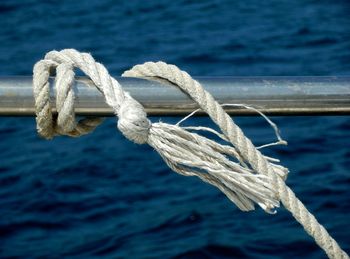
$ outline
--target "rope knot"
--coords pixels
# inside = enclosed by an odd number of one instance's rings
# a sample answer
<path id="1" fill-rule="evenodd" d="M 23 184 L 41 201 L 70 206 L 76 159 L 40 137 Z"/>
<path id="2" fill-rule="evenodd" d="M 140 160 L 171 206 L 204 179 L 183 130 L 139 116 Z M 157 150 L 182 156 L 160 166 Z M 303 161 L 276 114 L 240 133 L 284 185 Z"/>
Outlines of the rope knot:
<path id="1" fill-rule="evenodd" d="M 147 119 L 147 115 L 142 105 L 138 102 L 132 98 L 126 93 L 125 97 L 126 97 L 120 106 L 118 113 L 119 120 L 118 121 L 118 128 L 123 134 L 126 138 L 138 144 L 143 144 L 147 142 L 150 128 L 151 128 L 151 122 Z"/>

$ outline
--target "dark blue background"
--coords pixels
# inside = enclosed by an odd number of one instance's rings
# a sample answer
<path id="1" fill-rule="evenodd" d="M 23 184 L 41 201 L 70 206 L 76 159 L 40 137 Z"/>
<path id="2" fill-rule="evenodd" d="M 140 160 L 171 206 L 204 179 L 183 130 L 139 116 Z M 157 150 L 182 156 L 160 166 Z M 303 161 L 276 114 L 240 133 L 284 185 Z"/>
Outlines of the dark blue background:
<path id="1" fill-rule="evenodd" d="M 259 209 L 250 213 L 242 213 L 216 189 L 193 178 L 187 178 L 171 172 L 155 151 L 146 145 L 140 146 L 129 142 L 116 130 L 115 119 L 110 118 L 92 134 L 78 139 L 61 137 L 47 142 L 36 135 L 34 118 L 0 118 L 0 257 L 43 258 L 54 257 L 157 258 L 223 258 L 227 257 L 252 258 L 318 258 L 326 256 L 285 209 L 281 208 L 276 215 L 267 215 Z M 52 49 L 72 48 L 90 52 L 115 75 L 137 63 L 160 60 L 176 64 L 193 75 L 260 75 L 350 75 L 350 2 L 345 0 L 258 1 L 152 1 L 53 1 L 25 0 L 21 1 L 1 0 L 0 5 L 0 75 L 30 75 L 34 63 Z M 281 159 L 282 164 L 290 168 L 289 185 L 345 250 L 350 251 L 349 235 L 350 181 L 349 119 L 345 117 L 274 117 L 290 146 L 270 148 L 264 153 Z M 257 145 L 273 141 L 273 132 L 261 118 L 236 118 L 238 123 Z M 211 124 L 207 118 L 192 119 L 191 124 Z M 162 118 L 163 121 L 174 122 L 179 118 Z"/>

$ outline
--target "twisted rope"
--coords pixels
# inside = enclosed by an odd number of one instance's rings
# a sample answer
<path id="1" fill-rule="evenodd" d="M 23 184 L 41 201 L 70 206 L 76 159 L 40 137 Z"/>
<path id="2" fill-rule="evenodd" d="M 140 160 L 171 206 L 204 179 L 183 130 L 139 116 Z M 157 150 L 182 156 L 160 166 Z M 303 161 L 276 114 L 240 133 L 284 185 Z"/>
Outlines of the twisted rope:
<path id="1" fill-rule="evenodd" d="M 330 258 L 349 258 L 324 228 L 296 197 L 292 190 L 284 183 L 288 170 L 282 166 L 274 164 L 261 154 L 222 108 L 202 86 L 185 72 L 180 70 L 175 66 L 159 62 L 155 63 L 151 62 L 135 66 L 131 70 L 124 72 L 123 76 L 146 78 L 153 80 L 166 80 L 176 85 L 188 94 L 211 118 L 220 128 L 226 138 L 233 146 L 219 144 L 214 141 L 184 129 L 177 125 L 171 125 L 163 123 L 151 123 L 148 119 L 142 105 L 131 97 L 107 71 L 103 65 L 97 62 L 88 53 L 80 53 L 72 49 L 50 52 L 40 61 L 34 67 L 33 83 L 37 118 L 37 128 L 40 135 L 46 138 L 51 138 L 58 135 L 78 136 L 94 129 L 101 121 L 75 122 L 74 111 L 74 94 L 72 86 L 74 82 L 74 67 L 81 69 L 94 83 L 104 96 L 107 104 L 112 107 L 118 118 L 118 129 L 130 140 L 139 144 L 147 143 L 159 153 L 171 169 L 180 174 L 187 176 L 197 176 L 202 180 L 217 187 L 244 212 L 254 209 L 254 203 L 259 204 L 266 212 L 273 213 L 275 208 L 279 206 L 279 200 L 303 226 Z M 49 82 L 50 71 L 56 69 L 56 96 L 57 117 L 53 116 L 50 105 Z M 86 129 L 81 125 L 89 125 Z M 237 161 L 231 161 L 234 157 Z M 86 131 L 81 130 L 82 126 Z"/>
<path id="2" fill-rule="evenodd" d="M 65 135 L 73 137 L 78 137 L 92 132 L 104 119 L 99 118 L 87 118 L 83 119 L 78 122 L 75 121 L 74 106 L 74 94 L 73 87 L 75 74 L 74 73 L 72 64 L 68 62 L 60 64 L 52 60 L 45 59 L 36 63 L 33 70 L 33 86 L 35 101 L 37 129 L 39 134 L 45 138 L 50 139 L 58 135 Z M 50 101 L 50 86 L 49 81 L 50 71 L 56 69 L 56 85 L 61 86 L 56 89 L 56 107 L 58 116 L 53 116 Z"/>
<path id="3" fill-rule="evenodd" d="M 231 118 L 223 109 L 219 103 L 215 101 L 211 94 L 204 90 L 202 86 L 187 73 L 179 69 L 175 66 L 160 62 L 154 63 L 150 61 L 142 65 L 136 65 L 130 70 L 123 73 L 123 76 L 130 77 L 155 79 L 160 78 L 165 79 L 176 85 L 188 94 L 194 100 L 195 100 L 202 110 L 206 112 L 217 125 L 228 139 L 236 148 L 239 153 L 244 159 L 248 163 L 259 173 L 263 174 L 268 176 L 274 189 L 277 190 L 278 197 L 282 202 L 286 209 L 290 211 L 295 218 L 314 239 L 319 246 L 324 249 L 327 254 L 330 258 L 347 258 L 346 252 L 342 251 L 338 244 L 329 234 L 326 230 L 306 208 L 301 201 L 297 198 L 292 190 L 286 185 L 284 181 L 274 170 L 274 169 L 267 160 L 261 153 L 244 134 L 240 128 L 235 124 Z"/>

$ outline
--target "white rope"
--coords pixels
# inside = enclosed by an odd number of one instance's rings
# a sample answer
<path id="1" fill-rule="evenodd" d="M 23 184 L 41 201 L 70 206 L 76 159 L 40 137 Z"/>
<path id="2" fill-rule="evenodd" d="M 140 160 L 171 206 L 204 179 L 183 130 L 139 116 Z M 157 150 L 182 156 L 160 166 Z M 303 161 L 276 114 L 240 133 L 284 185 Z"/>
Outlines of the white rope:
<path id="1" fill-rule="evenodd" d="M 125 92 L 116 80 L 108 74 L 107 70 L 102 64 L 98 63 L 88 53 L 80 53 L 75 50 L 69 49 L 58 52 L 56 51 L 49 52 L 44 59 L 38 62 L 34 68 L 33 84 L 37 118 L 37 128 L 40 135 L 46 138 L 51 138 L 59 134 L 76 136 L 80 134 L 84 134 L 94 129 L 100 121 L 90 120 L 85 131 L 79 129 L 81 122 L 75 123 L 74 112 L 74 93 L 72 89 L 74 77 L 73 67 L 78 68 L 91 78 L 95 85 L 103 94 L 108 105 L 112 107 L 118 118 L 118 129 L 130 140 L 139 144 L 147 143 L 159 153 L 171 169 L 180 174 L 187 176 L 197 176 L 202 180 L 217 187 L 233 202 L 243 211 L 254 210 L 254 203 L 259 204 L 266 212 L 273 213 L 281 200 L 284 205 L 303 226 L 330 258 L 348 258 L 347 254 L 340 248 L 336 242 L 297 198 L 284 181 L 286 177 L 288 170 L 280 165 L 273 164 L 276 160 L 263 156 L 208 92 L 204 90 L 200 84 L 175 66 L 160 62 L 156 63 L 148 62 L 143 65 L 137 65 L 122 75 L 133 77 L 166 80 L 178 86 L 197 102 L 203 111 L 207 112 L 212 119 L 220 128 L 225 139 L 233 145 L 223 145 L 195 133 L 189 132 L 178 125 L 171 125 L 163 123 L 151 123 L 147 118 L 143 106 Z M 57 118 L 52 115 L 50 104 L 49 84 L 48 80 L 51 70 L 56 70 L 56 96 Z"/>
<path id="2" fill-rule="evenodd" d="M 57 135 L 67 135 L 73 137 L 77 137 L 88 133 L 92 131 L 104 120 L 100 118 L 86 118 L 81 120 L 77 123 L 75 122 L 74 105 L 74 92 L 72 87 L 74 82 L 74 73 L 72 64 L 68 62 L 60 64 L 52 60 L 45 60 L 38 61 L 34 67 L 34 75 L 35 79 L 33 82 L 35 101 L 37 128 L 39 134 L 45 138 L 50 139 Z M 56 69 L 56 84 L 57 88 L 56 99 L 57 117 L 53 116 L 50 101 L 50 91 L 49 82 L 50 70 Z"/>

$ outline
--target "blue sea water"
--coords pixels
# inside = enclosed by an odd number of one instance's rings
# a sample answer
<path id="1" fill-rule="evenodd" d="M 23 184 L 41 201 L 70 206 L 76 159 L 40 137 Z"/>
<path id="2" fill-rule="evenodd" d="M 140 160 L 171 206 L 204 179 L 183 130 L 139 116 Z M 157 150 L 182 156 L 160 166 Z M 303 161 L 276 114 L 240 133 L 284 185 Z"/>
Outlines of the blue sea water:
<path id="1" fill-rule="evenodd" d="M 277 215 L 268 215 L 260 209 L 249 213 L 241 212 L 218 190 L 196 179 L 180 176 L 170 170 L 155 151 L 146 145 L 140 146 L 127 141 L 116 129 L 114 118 L 109 118 L 92 134 L 76 139 L 61 137 L 47 142 L 36 135 L 34 118 L 15 118 L 1 117 L 0 123 L 0 258 L 326 258 L 323 252 L 284 208 L 279 208 Z M 243 76 L 350 75 L 350 2 L 346 0 L 254 1 L 190 1 L 123 1 L 101 0 L 77 1 L 1 0 L 0 5 L 0 75 L 30 75 L 34 63 L 52 49 L 74 48 L 91 53 L 115 75 L 136 64 L 151 60 L 161 60 L 178 65 L 191 74 L 204 76 L 233 75 Z M 350 120 L 345 117 L 273 117 L 290 146 L 269 148 L 263 151 L 268 155 L 279 158 L 291 171 L 287 182 L 306 205 L 346 251 L 350 252 L 349 227 L 350 201 Z M 274 140 L 272 131 L 261 118 L 243 117 L 235 119 L 257 146 Z M 191 124 L 210 125 L 208 118 L 194 118 Z M 180 118 L 160 118 L 164 121 L 175 122 Z"/>

